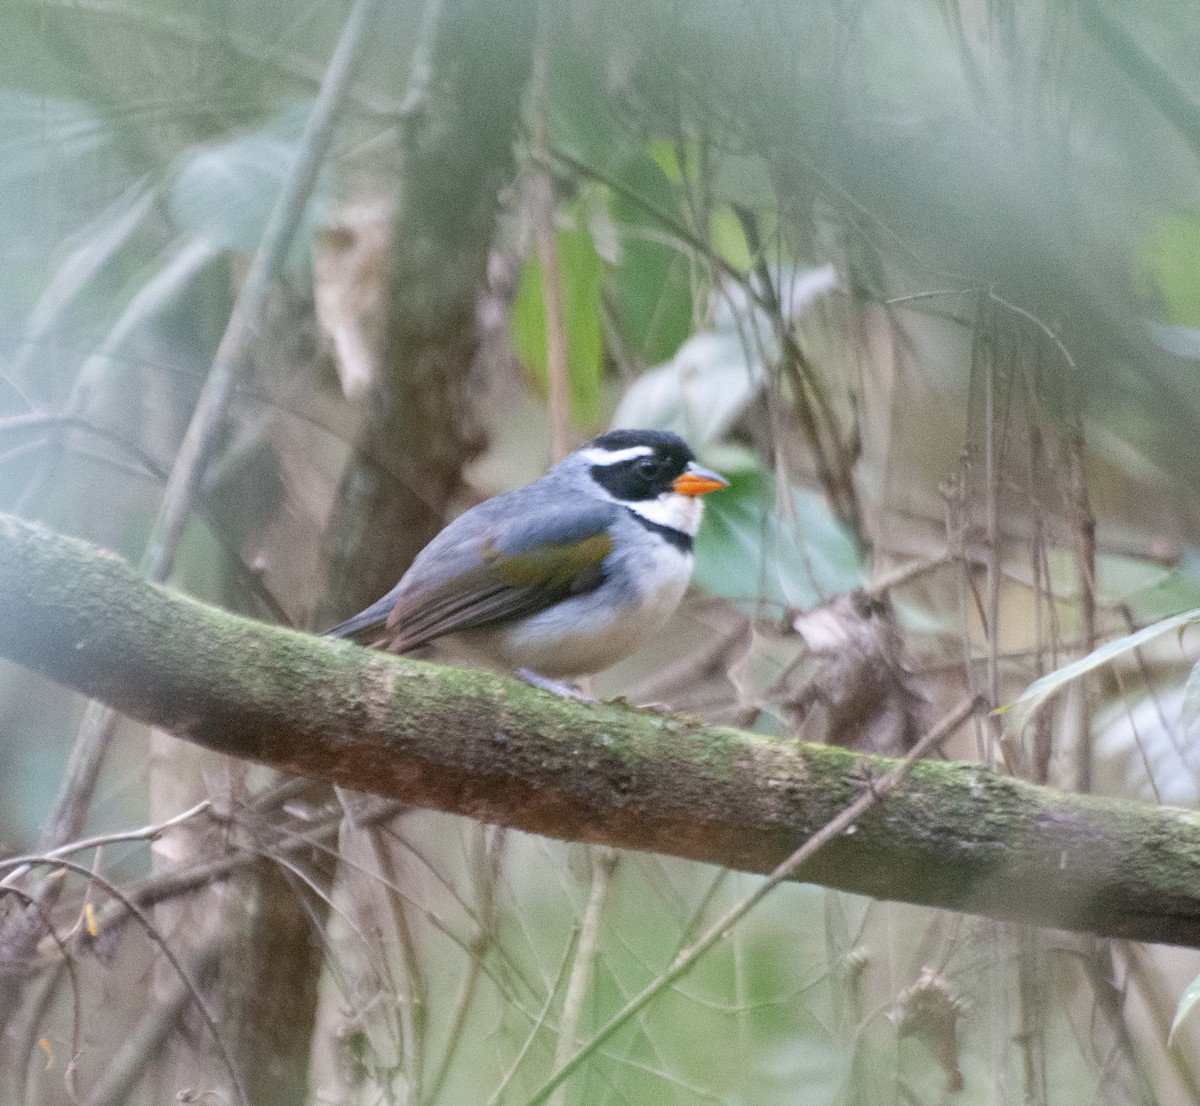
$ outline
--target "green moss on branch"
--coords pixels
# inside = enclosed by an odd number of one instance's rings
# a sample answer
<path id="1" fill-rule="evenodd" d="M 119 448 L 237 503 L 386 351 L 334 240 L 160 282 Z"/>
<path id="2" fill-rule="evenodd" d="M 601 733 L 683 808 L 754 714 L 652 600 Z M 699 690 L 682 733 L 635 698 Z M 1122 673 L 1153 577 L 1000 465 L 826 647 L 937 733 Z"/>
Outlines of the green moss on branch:
<path id="1" fill-rule="evenodd" d="M 148 584 L 123 562 L 88 545 L 0 515 L 0 655 L 193 742 L 288 771 L 554 837 L 653 850 L 762 873 L 773 868 L 891 763 L 830 747 L 780 740 L 610 704 L 591 706 L 568 702 L 489 673 L 430 665 L 245 620 Z M 812 859 L 797 878 L 866 894 L 1056 927 L 1200 947 L 1200 816 L 1191 812 L 1053 792 L 962 764 L 928 761 L 917 765 L 905 785 Z"/>

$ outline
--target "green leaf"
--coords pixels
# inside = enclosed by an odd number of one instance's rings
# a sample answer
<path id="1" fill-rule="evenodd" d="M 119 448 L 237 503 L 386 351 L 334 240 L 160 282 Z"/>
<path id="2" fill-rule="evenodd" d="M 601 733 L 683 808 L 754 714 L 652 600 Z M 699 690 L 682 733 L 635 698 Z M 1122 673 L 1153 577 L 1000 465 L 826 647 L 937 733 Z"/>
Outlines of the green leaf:
<path id="1" fill-rule="evenodd" d="M 745 236 L 743 228 L 732 207 L 727 204 L 715 205 L 709 220 L 709 236 L 710 244 L 715 253 L 735 268 L 744 271 L 748 270 L 754 260 Z"/>
<path id="2" fill-rule="evenodd" d="M 741 473 L 722 470 L 731 480 L 731 486 L 708 498 L 703 526 L 696 543 L 695 580 L 711 594 L 725 596 L 748 608 L 759 598 L 793 607 L 807 608 L 837 594 L 862 586 L 866 578 L 854 539 L 834 517 L 822 497 L 803 488 L 780 494 L 773 474 L 759 464 Z"/>
<path id="3" fill-rule="evenodd" d="M 1036 680 L 1011 704 L 1003 709 L 1006 725 L 1014 732 L 1021 731 L 1044 704 L 1073 681 L 1127 653 L 1134 651 L 1150 641 L 1174 630 L 1180 630 L 1200 620 L 1200 607 L 1165 619 L 1134 633 L 1104 644 L 1083 658 Z"/>
<path id="4" fill-rule="evenodd" d="M 603 356 L 600 319 L 603 265 L 590 235 L 580 230 L 562 229 L 556 235 L 568 354 L 568 380 L 572 417 L 577 426 L 589 428 L 595 425 L 599 417 Z M 526 263 L 510 315 L 510 332 L 514 351 L 545 388 L 548 368 L 547 331 L 542 268 L 535 253 Z"/>
<path id="5" fill-rule="evenodd" d="M 1155 220 L 1142 246 L 1137 261 L 1135 274 L 1139 288 L 1156 322 L 1177 327 L 1200 327 L 1200 283 L 1195 279 L 1200 266 L 1200 214 L 1193 210 L 1162 215 Z"/>
<path id="6" fill-rule="evenodd" d="M 735 326 L 731 317 L 715 329 L 692 335 L 669 361 L 644 373 L 628 388 L 611 421 L 614 427 L 650 427 L 675 431 L 700 451 L 724 436 L 761 390 L 767 377 L 763 359 L 773 356 L 778 345 L 772 328 L 751 303 L 745 302 L 737 309 L 741 326 Z M 788 269 L 778 276 L 789 318 L 800 318 L 834 285 L 835 275 L 829 266 L 814 269 Z M 746 349 L 746 336 L 756 330 L 760 339 Z"/>
<path id="7" fill-rule="evenodd" d="M 652 155 L 644 154 L 623 165 L 618 176 L 624 191 L 612 194 L 611 211 L 619 234 L 620 260 L 612 275 L 617 322 L 622 333 L 633 345 L 649 364 L 669 358 L 678 350 L 691 329 L 693 309 L 691 264 L 688 256 L 665 240 L 678 235 L 670 220 L 683 223 L 677 191 Z"/>
<path id="8" fill-rule="evenodd" d="M 1200 1000 L 1200 976 L 1196 976 L 1188 986 L 1181 997 L 1168 1036 L 1168 1048 L 1172 1044 L 1176 1031 L 1187 1016 Z"/>
<path id="9" fill-rule="evenodd" d="M 699 172 L 699 144 L 694 137 L 686 137 L 676 141 L 657 140 L 650 143 L 647 151 L 672 186 L 681 187 L 686 179 L 695 179 Z M 683 165 L 679 154 L 682 153 Z"/>

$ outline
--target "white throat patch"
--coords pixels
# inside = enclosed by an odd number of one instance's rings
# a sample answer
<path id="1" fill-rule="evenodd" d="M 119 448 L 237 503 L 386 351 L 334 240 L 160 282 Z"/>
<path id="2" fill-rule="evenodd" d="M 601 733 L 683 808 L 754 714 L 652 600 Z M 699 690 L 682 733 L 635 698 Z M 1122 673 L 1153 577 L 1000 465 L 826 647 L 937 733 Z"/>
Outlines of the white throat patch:
<path id="1" fill-rule="evenodd" d="M 703 510 L 703 504 L 700 497 L 684 495 L 672 492 L 664 492 L 654 499 L 626 503 L 625 506 L 650 522 L 676 530 L 693 537 L 697 534 L 701 521 Z"/>

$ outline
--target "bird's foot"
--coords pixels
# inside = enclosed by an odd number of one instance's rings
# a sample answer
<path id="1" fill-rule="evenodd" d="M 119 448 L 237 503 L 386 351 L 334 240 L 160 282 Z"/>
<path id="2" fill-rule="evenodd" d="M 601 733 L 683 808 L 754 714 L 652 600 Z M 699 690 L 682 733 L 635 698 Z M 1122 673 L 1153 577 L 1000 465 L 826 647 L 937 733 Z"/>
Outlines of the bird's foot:
<path id="1" fill-rule="evenodd" d="M 565 683 L 544 677 L 526 668 L 520 668 L 515 671 L 518 678 L 532 686 L 552 693 L 560 697 L 591 705 L 597 704 L 596 699 Z"/>

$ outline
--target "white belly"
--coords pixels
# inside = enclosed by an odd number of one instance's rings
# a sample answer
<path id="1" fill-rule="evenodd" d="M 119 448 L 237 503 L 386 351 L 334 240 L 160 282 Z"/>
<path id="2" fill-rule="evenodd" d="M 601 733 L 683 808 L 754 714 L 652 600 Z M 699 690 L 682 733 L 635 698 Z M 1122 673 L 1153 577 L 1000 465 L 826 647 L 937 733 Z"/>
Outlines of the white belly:
<path id="1" fill-rule="evenodd" d="M 670 547 L 665 547 L 637 568 L 637 592 L 609 580 L 594 592 L 572 598 L 531 617 L 511 624 L 470 631 L 457 635 L 467 650 L 510 669 L 525 668 L 552 679 L 594 674 L 628 657 L 662 628 L 680 602 L 690 578 L 692 557 Z"/>

